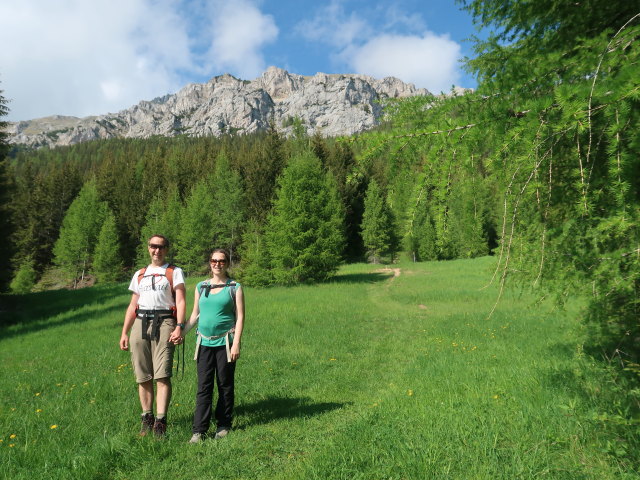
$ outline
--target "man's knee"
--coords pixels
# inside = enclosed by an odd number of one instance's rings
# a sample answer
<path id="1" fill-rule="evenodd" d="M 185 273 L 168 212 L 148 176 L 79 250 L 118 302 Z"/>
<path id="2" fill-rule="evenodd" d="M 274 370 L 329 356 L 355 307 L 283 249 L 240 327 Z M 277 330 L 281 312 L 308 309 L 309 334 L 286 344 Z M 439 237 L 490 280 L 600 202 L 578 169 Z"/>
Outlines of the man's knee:
<path id="1" fill-rule="evenodd" d="M 170 388 L 171 386 L 171 378 L 167 377 L 168 378 L 161 378 L 156 380 L 158 386 L 166 388 Z"/>

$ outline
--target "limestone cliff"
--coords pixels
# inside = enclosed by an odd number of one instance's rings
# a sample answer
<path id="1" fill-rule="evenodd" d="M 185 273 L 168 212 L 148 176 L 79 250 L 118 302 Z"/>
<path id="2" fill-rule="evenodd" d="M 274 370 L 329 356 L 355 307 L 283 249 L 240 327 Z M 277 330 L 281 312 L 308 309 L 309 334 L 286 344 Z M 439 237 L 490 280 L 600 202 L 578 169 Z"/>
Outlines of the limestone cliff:
<path id="1" fill-rule="evenodd" d="M 309 134 L 319 133 L 324 136 L 350 135 L 372 128 L 380 122 L 384 99 L 430 94 L 426 89 L 418 89 L 395 78 L 375 79 L 364 75 L 319 73 L 313 76 L 296 75 L 275 67 L 271 67 L 254 81 L 244 81 L 227 74 L 216 77 L 204 84 L 189 84 L 176 93 L 141 103 L 117 113 L 82 118 L 55 116 L 9 124 L 10 142 L 35 147 L 68 145 L 91 140 L 118 137 L 129 137 L 143 138 L 155 135 L 172 136 L 183 134 L 194 136 L 219 135 L 226 133 L 250 133 L 265 129 L 271 120 L 285 135 L 291 132 L 293 119 L 299 119 Z"/>

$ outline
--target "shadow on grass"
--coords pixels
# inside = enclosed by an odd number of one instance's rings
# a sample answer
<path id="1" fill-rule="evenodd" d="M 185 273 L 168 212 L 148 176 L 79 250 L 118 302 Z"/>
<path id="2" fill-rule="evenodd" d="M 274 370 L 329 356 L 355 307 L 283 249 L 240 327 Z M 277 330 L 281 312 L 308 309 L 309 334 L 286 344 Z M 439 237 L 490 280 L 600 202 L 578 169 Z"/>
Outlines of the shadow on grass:
<path id="1" fill-rule="evenodd" d="M 82 308 L 88 305 L 92 307 L 90 312 L 84 312 L 70 315 L 59 322 L 50 323 L 40 326 L 33 326 L 37 329 L 47 328 L 63 322 L 77 322 L 91 318 L 97 315 L 101 315 L 113 309 L 98 308 L 118 296 L 123 296 L 123 306 L 116 308 L 124 310 L 128 301 L 126 285 L 122 284 L 112 284 L 85 288 L 77 290 L 58 290 L 19 295 L 0 295 L 0 330 L 15 324 L 23 325 L 31 331 L 30 324 L 41 322 L 53 317 Z"/>
<path id="2" fill-rule="evenodd" d="M 288 419 L 308 417 L 319 415 L 342 408 L 349 403 L 326 402 L 314 403 L 308 398 L 271 397 L 266 399 L 246 404 L 241 404 L 235 407 L 234 412 L 234 417 L 242 417 L 242 420 L 237 422 L 233 428 L 237 430 L 242 430 L 248 427 L 265 424 L 281 419 Z M 188 415 L 181 415 L 178 419 L 179 423 L 190 423 L 193 418 L 193 414 Z M 216 419 L 212 418 L 213 426 Z M 214 401 L 214 408 L 215 404 L 215 396 Z"/>
<path id="3" fill-rule="evenodd" d="M 314 403 L 308 398 L 271 397 L 266 399 L 247 404 L 243 404 L 236 407 L 235 411 L 238 416 L 246 417 L 244 421 L 239 425 L 239 429 L 257 425 L 269 423 L 275 420 L 282 419 L 287 419 L 316 416 L 344 407 L 347 403 L 328 402 Z"/>
<path id="4" fill-rule="evenodd" d="M 326 283 L 347 283 L 351 284 L 360 283 L 373 283 L 385 281 L 394 276 L 394 272 L 373 272 L 369 273 L 362 273 L 348 274 L 338 275 L 334 277 Z"/>
<path id="5" fill-rule="evenodd" d="M 560 360 L 563 359 L 567 362 L 567 366 L 561 366 L 541 372 L 541 384 L 547 389 L 564 392 L 586 399 L 591 398 L 585 383 L 587 380 L 576 367 L 571 360 L 576 355 L 576 348 L 574 344 L 563 342 L 559 342 L 548 346 L 549 356 Z"/>

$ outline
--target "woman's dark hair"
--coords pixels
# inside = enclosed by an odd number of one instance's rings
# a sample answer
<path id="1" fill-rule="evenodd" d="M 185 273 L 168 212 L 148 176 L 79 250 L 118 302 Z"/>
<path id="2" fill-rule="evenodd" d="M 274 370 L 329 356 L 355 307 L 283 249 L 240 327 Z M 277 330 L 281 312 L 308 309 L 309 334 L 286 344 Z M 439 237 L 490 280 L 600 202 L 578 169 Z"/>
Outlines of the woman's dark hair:
<path id="1" fill-rule="evenodd" d="M 218 249 L 214 249 L 209 256 L 209 258 L 210 260 L 214 253 L 220 253 L 224 254 L 226 262 L 227 265 L 230 266 L 230 256 L 227 250 L 222 248 L 216 248 Z"/>

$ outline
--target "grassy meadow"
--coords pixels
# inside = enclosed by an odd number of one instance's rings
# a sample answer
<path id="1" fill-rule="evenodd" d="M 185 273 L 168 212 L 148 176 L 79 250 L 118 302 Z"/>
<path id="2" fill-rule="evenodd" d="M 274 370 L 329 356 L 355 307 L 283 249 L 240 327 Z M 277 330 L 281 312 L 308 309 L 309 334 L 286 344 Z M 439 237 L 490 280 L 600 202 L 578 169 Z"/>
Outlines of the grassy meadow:
<path id="1" fill-rule="evenodd" d="M 550 303 L 538 304 L 530 294 L 507 290 L 493 316 L 486 318 L 497 297 L 497 286 L 487 286 L 495 260 L 488 258 L 435 263 L 401 263 L 383 271 L 380 266 L 360 264 L 343 266 L 334 281 L 322 285 L 247 290 L 247 325 L 236 377 L 235 430 L 226 438 L 189 446 L 195 392 L 194 333 L 187 335 L 185 378 L 175 377 L 167 439 L 138 438 L 140 408 L 128 354 L 117 348 L 128 297 L 125 283 L 71 291 L 50 291 L 12 298 L 15 312 L 4 312 L 0 334 L 0 477 L 5 478 L 97 478 L 122 479 L 165 478 L 274 479 L 506 479 L 523 478 L 580 479 L 638 478 L 626 455 L 637 447 L 618 440 L 615 429 L 602 419 L 611 404 L 607 397 L 608 372 L 582 352 L 583 331 L 578 321 L 578 304 L 562 314 Z M 190 293 L 198 279 L 188 279 Z M 189 314 L 194 296 L 189 293 Z"/>

